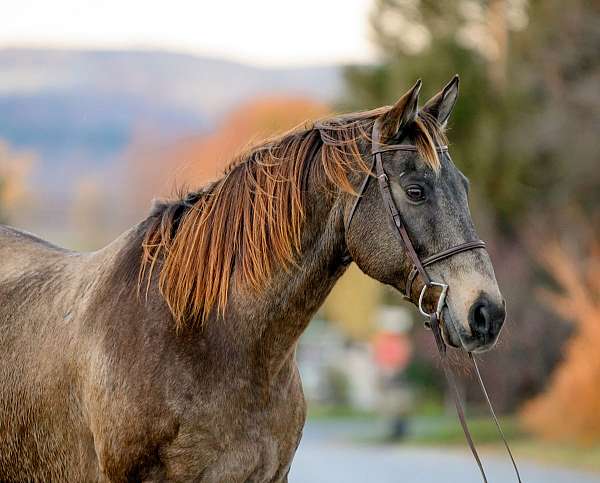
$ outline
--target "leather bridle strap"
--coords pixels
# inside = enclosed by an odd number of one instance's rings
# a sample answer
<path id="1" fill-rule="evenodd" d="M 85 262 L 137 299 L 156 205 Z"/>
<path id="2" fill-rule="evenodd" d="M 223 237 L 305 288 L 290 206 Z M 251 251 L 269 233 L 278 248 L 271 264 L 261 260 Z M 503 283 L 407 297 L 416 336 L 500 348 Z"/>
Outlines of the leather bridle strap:
<path id="1" fill-rule="evenodd" d="M 441 335 L 440 322 L 436 313 L 433 313 L 429 321 L 429 325 L 433 333 L 440 358 L 441 363 L 447 382 L 451 389 L 453 399 L 459 420 L 468 445 L 472 453 L 482 477 L 484 483 L 488 483 L 485 471 L 481 460 L 477 451 L 469 429 L 458 389 L 458 385 L 455 378 L 454 374 L 451 370 L 446 357 L 446 346 Z M 519 477 L 519 483 L 521 482 Z"/>
<path id="2" fill-rule="evenodd" d="M 460 253 L 472 250 L 476 248 L 486 248 L 485 242 L 481 240 L 475 240 L 458 245 L 442 251 L 424 259 L 421 263 L 422 267 L 426 267 L 442 260 L 453 256 Z M 418 273 L 420 273 L 416 266 L 413 265 L 413 267 L 410 272 L 405 283 L 405 295 L 410 298 L 412 290 L 412 285 Z"/>
<path id="3" fill-rule="evenodd" d="M 471 352 L 467 353 L 475 369 L 476 376 L 483 394 L 487 403 L 489 410 L 498 432 L 502 440 L 515 472 L 519 483 L 521 483 L 521 477 L 515 460 L 506 438 L 494 410 L 488 394 L 476 361 Z"/>
<path id="4" fill-rule="evenodd" d="M 375 170 L 381 195 L 385 205 L 388 210 L 396 228 L 395 232 L 404 246 L 409 257 L 413 264 L 413 270 L 419 274 L 426 287 L 432 285 L 432 281 L 425 268 L 425 262 L 421 262 L 408 233 L 400 213 L 392 197 L 389 180 L 383 168 L 382 155 L 383 151 L 379 143 L 380 137 L 379 121 L 376 121 L 373 126 L 372 141 L 372 153 L 374 157 Z M 441 335 L 438 310 L 430 313 L 430 323 L 442 362 L 444 372 L 452 391 L 459 420 L 471 451 L 475 459 L 482 476 L 484 483 L 487 483 L 486 475 L 468 427 L 458 391 L 455 379 L 446 362 L 446 346 Z M 461 252 L 478 247 L 484 242 L 476 241 L 456 246 L 434 255 L 425 260 L 432 264 Z M 410 287 L 405 287 L 405 296 L 410 297 L 410 291 Z"/>
<path id="5" fill-rule="evenodd" d="M 486 249 L 486 244 L 480 240 L 468 241 L 437 253 L 421 260 L 416 252 L 400 213 L 392 196 L 390 183 L 383 167 L 382 153 L 393 151 L 418 151 L 415 145 L 388 145 L 382 146 L 380 142 L 380 125 L 378 119 L 373 124 L 371 153 L 373 158 L 370 172 L 366 175 L 359 188 L 358 195 L 351 209 L 345 225 L 346 234 L 359 203 L 366 190 L 370 178 L 374 171 L 378 181 L 379 190 L 383 201 L 395 228 L 394 232 L 404 247 L 413 265 L 405 283 L 404 292 L 405 297 L 411 299 L 412 284 L 418 274 L 424 283 L 419 300 L 419 309 L 429 320 L 429 324 L 434 336 L 445 376 L 451 389 L 459 420 L 469 446 L 481 474 L 484 483 L 488 482 L 485 472 L 468 427 L 458 388 L 455 377 L 447 362 L 446 355 L 446 346 L 442 337 L 440 323 L 441 312 L 445 304 L 446 293 L 448 286 L 442 283 L 433 282 L 425 268 L 438 262 L 458 254 L 475 249 Z M 521 479 L 517 466 L 495 414 L 477 365 L 470 351 L 469 356 L 474 366 L 478 380 L 495 423 L 509 455 L 519 483 Z M 423 296 L 428 288 L 433 286 L 441 286 L 442 290 L 439 296 L 436 309 L 430 313 L 426 313 L 422 307 Z M 447 150 L 447 146 L 437 147 L 439 153 Z"/>

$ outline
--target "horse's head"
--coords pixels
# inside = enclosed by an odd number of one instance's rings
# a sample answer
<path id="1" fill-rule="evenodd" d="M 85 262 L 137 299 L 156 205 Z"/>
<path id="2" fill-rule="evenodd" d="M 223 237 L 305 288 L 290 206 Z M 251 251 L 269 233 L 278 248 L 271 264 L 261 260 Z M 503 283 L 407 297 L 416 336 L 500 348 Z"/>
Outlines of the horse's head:
<path id="1" fill-rule="evenodd" d="M 438 152 L 437 157 L 431 149 L 431 144 L 443 138 L 441 131 L 446 124 L 458 96 L 458 77 L 455 77 L 443 90 L 426 103 L 422 110 L 418 109 L 419 82 L 390 109 L 382 113 L 376 121 L 381 127 L 381 142 L 388 144 L 415 145 L 424 149 L 386 151 L 382 153 L 382 164 L 388 179 L 393 201 L 401 215 L 412 244 L 421 260 L 452 247 L 478 239 L 468 207 L 468 180 L 456 167 L 447 152 Z M 449 285 L 446 302 L 442 312 L 442 332 L 446 343 L 472 351 L 483 351 L 494 345 L 505 319 L 505 304 L 496 281 L 492 264 L 487 252 L 481 247 L 452 255 L 426 267 L 431 279 Z M 345 203 L 347 245 L 352 258 L 366 274 L 401 291 L 405 290 L 412 264 L 405 245 L 399 240 L 388 209 L 376 183 L 372 181 L 367 184 L 360 203 L 352 214 L 355 198 L 349 197 Z M 418 276 L 408 295 L 416 304 L 423 282 Z M 371 158 L 371 145 L 366 145 L 363 153 L 366 160 Z"/>

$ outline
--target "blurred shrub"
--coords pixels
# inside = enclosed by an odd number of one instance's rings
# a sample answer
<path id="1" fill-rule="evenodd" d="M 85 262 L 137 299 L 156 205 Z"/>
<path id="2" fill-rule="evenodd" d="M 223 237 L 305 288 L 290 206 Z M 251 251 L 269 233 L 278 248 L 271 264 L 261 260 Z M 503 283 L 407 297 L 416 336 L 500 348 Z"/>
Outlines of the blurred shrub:
<path id="1" fill-rule="evenodd" d="M 33 157 L 28 154 L 12 151 L 9 146 L 0 140 L 0 223 L 7 223 L 10 219 L 12 214 L 20 208 L 26 200 L 28 195 L 27 179 L 33 167 Z"/>
<path id="2" fill-rule="evenodd" d="M 323 314 L 329 320 L 340 326 L 349 337 L 355 340 L 368 340 L 372 336 L 376 321 L 377 311 L 382 298 L 382 288 L 380 283 L 364 275 L 357 266 L 353 264 L 348 269 L 332 290 L 325 302 L 323 308 Z"/>
<path id="3" fill-rule="evenodd" d="M 579 259 L 571 255 L 559 245 L 553 245 L 545 249 L 542 256 L 544 265 L 556 280 L 558 287 L 555 291 L 544 291 L 542 296 L 553 308 L 561 316 L 574 322 L 574 334 L 564 347 L 564 360 L 554 373 L 547 390 L 524 407 L 522 414 L 524 421 L 529 428 L 543 437 L 554 439 L 565 439 L 588 443 L 600 440 L 600 351 L 598 347 L 600 343 L 600 238 L 596 238 L 585 258 Z M 543 338 L 539 343 L 544 344 Z"/>
<path id="4" fill-rule="evenodd" d="M 465 437 L 461 427 L 457 422 L 455 414 L 450 414 L 443 416 L 419 416 L 414 418 L 411 422 L 411 426 L 412 434 L 408 441 L 410 443 L 445 445 L 465 445 Z M 473 438 L 479 444 L 498 443 L 498 434 L 497 429 L 493 421 L 488 418 L 477 418 L 469 417 L 469 429 Z M 502 419 L 501 424 L 506 437 L 511 441 L 522 438 L 523 434 L 515 418 L 509 417 Z"/>
<path id="5" fill-rule="evenodd" d="M 325 379 L 326 388 L 328 395 L 328 401 L 332 404 L 338 406 L 349 406 L 350 402 L 350 383 L 347 374 L 341 369 L 334 367 L 329 367 L 326 372 Z"/>

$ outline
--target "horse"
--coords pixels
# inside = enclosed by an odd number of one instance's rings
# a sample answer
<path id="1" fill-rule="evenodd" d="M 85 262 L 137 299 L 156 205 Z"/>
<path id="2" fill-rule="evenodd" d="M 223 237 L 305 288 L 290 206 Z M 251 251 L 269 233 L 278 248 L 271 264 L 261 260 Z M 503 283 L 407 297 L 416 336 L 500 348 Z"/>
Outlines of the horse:
<path id="1" fill-rule="evenodd" d="M 404 143 L 415 149 L 380 151 L 391 197 L 401 213 L 416 253 L 422 258 L 477 237 L 468 206 L 468 181 L 441 146 L 445 141 L 445 127 L 458 97 L 458 76 L 419 108 L 420 81 L 393 105 L 363 112 L 334 116 L 304 125 L 251 148 L 234 159 L 221 178 L 175 199 L 156 202 L 148 217 L 97 252 L 81 253 L 57 247 L 31 234 L 4 225 L 0 229 L 0 481 L 123 482 L 127 481 L 286 482 L 307 414 L 295 354 L 299 338 L 340 276 L 352 261 L 369 276 L 402 292 L 412 268 L 411 258 L 397 238 L 376 184 L 370 164 L 372 126 L 379 125 L 382 144 Z M 488 253 L 482 249 L 470 249 L 429 266 L 428 274 L 450 286 L 440 315 L 444 343 L 470 351 L 485 351 L 494 345 L 505 319 L 505 307 Z M 405 296 L 415 303 L 425 282 L 418 276 Z"/>

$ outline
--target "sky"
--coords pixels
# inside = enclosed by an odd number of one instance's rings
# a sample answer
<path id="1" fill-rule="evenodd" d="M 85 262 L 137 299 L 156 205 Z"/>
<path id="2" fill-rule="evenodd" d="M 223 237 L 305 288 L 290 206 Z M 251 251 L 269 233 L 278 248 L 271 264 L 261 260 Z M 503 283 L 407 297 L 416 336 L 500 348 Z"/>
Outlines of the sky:
<path id="1" fill-rule="evenodd" d="M 368 15 L 373 0 L 121 0 L 1 0 L 0 5 L 2 24 L 0 31 L 0 47 L 28 46 L 38 47 L 125 49 L 135 48 L 172 50 L 224 58 L 263 66 L 296 66 L 348 62 L 367 62 L 375 57 L 369 40 Z"/>

